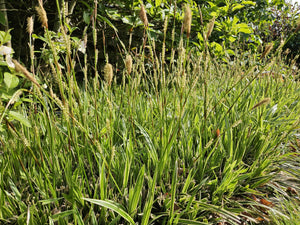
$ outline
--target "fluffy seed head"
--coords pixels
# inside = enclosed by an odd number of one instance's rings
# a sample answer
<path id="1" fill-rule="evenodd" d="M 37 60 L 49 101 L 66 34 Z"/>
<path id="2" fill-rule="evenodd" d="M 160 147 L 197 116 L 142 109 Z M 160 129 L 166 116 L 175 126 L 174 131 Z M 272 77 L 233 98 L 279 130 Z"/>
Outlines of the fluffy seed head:
<path id="1" fill-rule="evenodd" d="M 215 17 L 213 17 L 210 21 L 208 25 L 207 33 L 206 35 L 206 39 L 207 41 L 210 36 L 213 30 L 215 21 Z"/>
<path id="2" fill-rule="evenodd" d="M 27 26 L 26 30 L 29 34 L 30 36 L 33 32 L 33 25 L 34 27 L 33 21 L 33 17 L 31 16 L 32 17 L 28 17 L 27 20 Z"/>
<path id="3" fill-rule="evenodd" d="M 187 38 L 189 38 L 191 29 L 192 15 L 191 10 L 188 4 L 187 4 L 185 8 L 185 12 L 183 22 L 183 28 L 186 32 L 187 34 Z"/>
<path id="4" fill-rule="evenodd" d="M 125 61 L 125 66 L 128 73 L 129 74 L 131 74 L 132 70 L 132 59 L 131 55 L 127 55 Z"/>
<path id="5" fill-rule="evenodd" d="M 113 78 L 113 68 L 111 64 L 109 63 L 107 63 L 104 68 L 104 78 L 108 85 L 111 85 Z"/>
<path id="6" fill-rule="evenodd" d="M 45 9 L 44 9 L 42 4 L 40 2 L 39 6 L 35 7 L 36 10 L 38 15 L 39 21 L 43 24 L 41 25 L 45 28 L 48 28 L 48 22 L 47 15 Z"/>
<path id="7" fill-rule="evenodd" d="M 16 73 L 17 72 L 19 72 L 25 75 L 25 77 L 36 85 L 36 86 L 40 87 L 39 83 L 37 81 L 28 71 L 25 67 L 21 65 L 18 61 L 13 59 L 14 60 L 12 60 L 15 66 Z"/>
<path id="8" fill-rule="evenodd" d="M 141 4 L 140 15 L 139 13 L 140 18 L 142 21 L 145 27 L 148 27 L 148 21 L 146 12 L 145 8 L 143 4 Z"/>
<path id="9" fill-rule="evenodd" d="M 261 59 L 265 57 L 269 54 L 273 47 L 273 43 L 271 43 L 267 45 L 264 51 L 261 56 Z"/>

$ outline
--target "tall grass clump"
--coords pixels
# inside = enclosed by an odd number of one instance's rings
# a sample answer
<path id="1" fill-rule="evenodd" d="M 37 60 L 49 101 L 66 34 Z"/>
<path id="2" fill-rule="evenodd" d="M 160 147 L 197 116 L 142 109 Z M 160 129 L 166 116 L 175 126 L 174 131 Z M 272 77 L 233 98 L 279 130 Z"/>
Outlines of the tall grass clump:
<path id="1" fill-rule="evenodd" d="M 35 70 L 36 79 L 22 66 L 20 71 L 35 85 L 28 93 L 30 101 L 14 107 L 29 120 L 30 126 L 25 126 L 6 118 L 6 131 L 1 134 L 0 175 L 0 222 L 6 224 L 217 224 L 229 224 L 280 223 L 291 219 L 299 223 L 299 208 L 293 209 L 299 195 L 299 138 L 300 90 L 291 68 L 284 65 L 279 55 L 264 54 L 259 63 L 245 65 L 243 56 L 233 59 L 230 64 L 221 64 L 209 55 L 209 49 L 200 53 L 189 47 L 189 27 L 184 27 L 188 37 L 181 36 L 180 42 L 172 54 L 170 65 L 164 66 L 150 34 L 136 56 L 128 52 L 124 57 L 123 83 L 114 82 L 114 66 L 107 61 L 102 73 L 86 74 L 83 83 L 77 82 L 74 67 L 76 60 L 71 44 L 71 38 L 61 23 L 66 52 L 59 57 L 51 33 L 43 22 L 47 47 L 54 58 L 47 76 L 40 70 Z M 98 55 L 96 35 L 93 35 L 95 67 L 97 69 Z M 213 19 L 206 34 L 207 42 L 214 25 Z M 39 14 L 42 21 L 44 15 L 40 4 Z M 150 56 L 144 55 L 146 48 Z"/>

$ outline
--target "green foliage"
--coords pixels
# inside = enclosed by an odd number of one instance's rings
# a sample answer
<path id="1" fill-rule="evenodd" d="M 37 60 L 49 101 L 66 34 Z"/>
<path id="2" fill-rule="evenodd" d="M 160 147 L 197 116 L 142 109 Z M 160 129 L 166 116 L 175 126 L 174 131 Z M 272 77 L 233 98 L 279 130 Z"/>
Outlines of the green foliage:
<path id="1" fill-rule="evenodd" d="M 9 53 L 1 58 L 1 94 L 13 90 L 7 98 L 1 97 L 0 169 L 0 223 L 41 224 L 212 224 L 224 223 L 233 224 L 268 222 L 280 224 L 287 221 L 289 213 L 296 224 L 300 219 L 292 212 L 293 202 L 297 201 L 299 189 L 299 138 L 300 90 L 295 79 L 300 71 L 284 64 L 280 53 L 282 46 L 267 58 L 260 57 L 259 44 L 260 39 L 249 22 L 248 17 L 260 1 L 201 1 L 189 2 L 193 12 L 192 35 L 188 38 L 181 30 L 184 1 L 173 1 L 144 1 L 149 17 L 149 27 L 142 26 L 139 16 L 139 1 L 100 1 L 78 1 L 84 29 L 68 23 L 66 16 L 59 18 L 61 29 L 55 32 L 45 27 L 42 34 L 33 34 L 30 38 L 32 68 L 43 84 L 34 86 L 30 91 L 19 87 L 25 82 L 9 65 L 12 48 L 1 48 Z M 122 31 L 116 21 L 120 21 L 139 33 L 143 40 L 137 39 L 137 48 L 119 39 Z M 102 81 L 102 72 L 98 56 L 100 51 L 105 57 L 103 61 L 112 64 L 115 77 L 110 85 Z M 104 38 L 99 42 L 99 36 L 115 38 L 122 61 L 114 64 L 111 59 L 116 53 L 108 49 Z M 43 43 L 43 48 L 33 52 L 33 39 Z M 78 64 L 83 74 L 82 81 L 76 78 L 76 68 Z M 126 56 L 132 57 L 131 74 L 127 69 Z M 208 36 L 208 24 L 215 19 L 213 32 Z M 8 34 L 1 33 L 2 43 L 9 40 Z M 256 38 L 257 42 L 247 44 L 248 38 Z M 29 92 L 26 101 L 20 96 L 24 92 Z M 274 1 L 274 5 L 281 6 L 281 1 Z M 84 37 L 76 38 L 77 30 Z M 282 209 L 281 202 L 286 205 L 288 209 Z M 36 61 L 38 55 L 44 61 Z"/>
<path id="2" fill-rule="evenodd" d="M 22 79 L 19 78 L 14 70 L 14 65 L 11 59 L 13 52 L 11 48 L 4 45 L 11 40 L 11 36 L 9 32 L 0 31 L 0 91 L 0 132 L 4 132 L 5 130 L 3 126 L 3 120 L 12 121 L 17 121 L 21 123 L 25 126 L 30 127 L 30 122 L 23 115 L 18 112 L 9 109 L 12 104 L 14 109 L 18 108 L 16 107 L 21 104 L 23 100 L 19 98 L 22 93 L 21 86 Z"/>
<path id="3" fill-rule="evenodd" d="M 34 224 L 56 223 L 61 224 L 72 223 L 83 224 L 92 223 L 110 224 L 133 223 L 150 224 L 215 224 L 222 221 L 237 225 L 246 218 L 254 222 L 267 211 L 272 211 L 272 220 L 284 220 L 285 216 L 278 205 L 270 207 L 252 199 L 252 194 L 262 199 L 274 197 L 275 187 L 268 181 L 279 182 L 282 187 L 275 189 L 281 193 L 285 193 L 290 184 L 282 184 L 283 180 L 273 180 L 276 173 L 280 172 L 280 164 L 291 165 L 293 161 L 282 163 L 289 154 L 299 154 L 289 150 L 288 146 L 299 131 L 299 89 L 290 72 L 286 71 L 287 76 L 284 82 L 277 78 L 284 69 L 284 64 L 278 59 L 259 68 L 263 71 L 269 69 L 276 72 L 273 77 L 262 77 L 262 73 L 252 70 L 257 65 L 243 66 L 244 59 L 240 58 L 230 65 L 224 64 L 217 66 L 214 59 L 192 53 L 186 61 L 179 59 L 165 75 L 159 68 L 145 72 L 144 64 L 138 56 L 134 58 L 134 69 L 127 82 L 120 85 L 114 84 L 99 83 L 98 76 L 90 79 L 86 88 L 79 88 L 76 83 L 64 92 L 66 104 L 52 94 L 34 92 L 31 100 L 37 103 L 37 113 L 28 114 L 28 127 L 16 123 L 15 130 L 9 128 L 2 141 L 9 144 L 3 146 L 3 152 L 0 156 L 1 165 L 0 214 L 1 222 L 23 222 L 29 220 Z M 23 104 L 19 111 L 10 115 L 16 118 L 25 111 L 34 111 L 36 106 Z M 264 105 L 258 103 L 267 98 L 271 99 Z M 183 69 L 187 76 L 181 76 Z"/>

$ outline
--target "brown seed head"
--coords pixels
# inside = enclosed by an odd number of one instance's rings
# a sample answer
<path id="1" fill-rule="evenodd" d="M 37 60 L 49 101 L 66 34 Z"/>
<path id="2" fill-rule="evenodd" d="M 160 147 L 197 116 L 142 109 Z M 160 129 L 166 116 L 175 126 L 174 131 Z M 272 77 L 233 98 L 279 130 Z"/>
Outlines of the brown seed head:
<path id="1" fill-rule="evenodd" d="M 185 11 L 183 23 L 183 28 L 186 32 L 187 34 L 187 38 L 189 38 L 191 29 L 192 15 L 191 9 L 190 8 L 188 4 L 187 4 L 185 8 Z"/>
<path id="2" fill-rule="evenodd" d="M 25 75 L 25 77 L 36 85 L 36 86 L 40 87 L 39 83 L 37 81 L 29 72 L 29 71 L 16 60 L 12 59 L 14 60 L 12 60 L 15 65 L 15 68 L 16 72 L 19 72 Z"/>
<path id="3" fill-rule="evenodd" d="M 111 64 L 109 63 L 107 63 L 104 68 L 104 78 L 108 85 L 111 85 L 113 78 L 113 68 Z"/>
<path id="4" fill-rule="evenodd" d="M 40 2 L 39 6 L 35 7 L 36 10 L 38 15 L 39 21 L 43 24 L 41 25 L 45 28 L 48 28 L 48 22 L 47 15 L 45 9 L 44 9 L 42 4 Z"/>
<path id="5" fill-rule="evenodd" d="M 207 41 L 210 36 L 213 30 L 215 21 L 215 17 L 213 17 L 210 21 L 208 25 L 207 33 L 206 35 L 206 39 Z"/>
<path id="6" fill-rule="evenodd" d="M 27 20 L 27 26 L 26 30 L 29 34 L 30 36 L 33 32 L 33 25 L 34 27 L 33 21 L 33 17 L 31 16 L 32 17 L 28 17 Z"/>
<path id="7" fill-rule="evenodd" d="M 203 25 L 203 17 L 202 12 L 200 6 L 199 7 L 200 21 L 201 25 Z"/>
<path id="8" fill-rule="evenodd" d="M 265 57 L 269 54 L 273 47 L 273 43 L 271 43 L 267 45 L 264 51 L 261 56 L 261 59 Z"/>
<path id="9" fill-rule="evenodd" d="M 128 73 L 129 74 L 131 74 L 132 70 L 132 59 L 131 55 L 127 55 L 125 61 L 125 66 Z"/>
<path id="10" fill-rule="evenodd" d="M 252 110 L 259 107 L 263 105 L 269 104 L 271 100 L 270 98 L 266 98 L 264 99 L 255 105 L 253 106 L 251 110 Z"/>
<path id="11" fill-rule="evenodd" d="M 145 27 L 148 27 L 148 21 L 146 12 L 145 8 L 143 4 L 141 4 L 141 6 L 140 15 L 139 13 L 140 18 L 142 21 Z"/>

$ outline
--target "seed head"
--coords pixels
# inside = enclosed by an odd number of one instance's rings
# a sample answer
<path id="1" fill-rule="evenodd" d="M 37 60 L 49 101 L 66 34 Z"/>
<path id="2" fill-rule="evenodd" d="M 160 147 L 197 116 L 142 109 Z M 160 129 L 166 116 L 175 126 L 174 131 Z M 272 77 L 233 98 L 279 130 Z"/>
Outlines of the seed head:
<path id="1" fill-rule="evenodd" d="M 40 0 L 39 2 L 39 6 L 35 7 L 36 10 L 38 15 L 39 20 L 42 24 L 42 25 L 44 28 L 48 28 L 48 22 L 47 15 L 45 9 L 44 9 L 42 4 Z"/>
<path id="2" fill-rule="evenodd" d="M 263 105 L 269 104 L 271 100 L 270 98 L 266 98 L 264 99 L 255 105 L 253 106 L 251 110 L 252 110 L 259 107 Z"/>
<path id="3" fill-rule="evenodd" d="M 261 56 L 261 59 L 265 57 L 269 54 L 273 47 L 273 43 L 271 43 L 267 45 L 264 51 Z"/>
<path id="4" fill-rule="evenodd" d="M 185 32 L 186 30 L 187 36 L 187 38 L 189 38 L 191 29 L 192 15 L 191 10 L 188 4 L 187 4 L 185 8 L 185 11 L 183 23 L 183 28 Z"/>
<path id="5" fill-rule="evenodd" d="M 26 30 L 30 36 L 31 36 L 31 35 L 33 32 L 33 25 L 34 27 L 33 21 L 33 17 L 31 16 L 32 17 L 28 17 L 27 20 L 27 26 Z"/>
<path id="6" fill-rule="evenodd" d="M 19 72 L 25 75 L 25 77 L 36 85 L 36 86 L 40 87 L 39 83 L 37 81 L 28 71 L 25 67 L 21 65 L 18 61 L 13 59 L 14 60 L 12 60 L 15 66 L 16 73 L 17 72 Z"/>
<path id="7" fill-rule="evenodd" d="M 131 55 L 127 55 L 125 61 L 125 66 L 128 73 L 130 75 L 132 71 L 132 59 Z"/>
<path id="8" fill-rule="evenodd" d="M 109 63 L 107 63 L 104 68 L 104 78 L 108 85 L 110 86 L 112 82 L 113 78 L 113 68 L 111 64 Z"/>
<path id="9" fill-rule="evenodd" d="M 141 4 L 141 6 L 140 15 L 139 13 L 140 18 L 142 21 L 145 27 L 148 27 L 148 21 L 146 12 L 145 8 L 143 4 Z"/>
<path id="10" fill-rule="evenodd" d="M 208 25 L 207 33 L 206 35 L 206 39 L 207 41 L 210 36 L 213 30 L 215 21 L 215 17 L 213 17 L 210 21 Z"/>
<path id="11" fill-rule="evenodd" d="M 200 6 L 199 7 L 200 21 L 201 25 L 203 25 L 203 17 L 202 12 Z"/>

